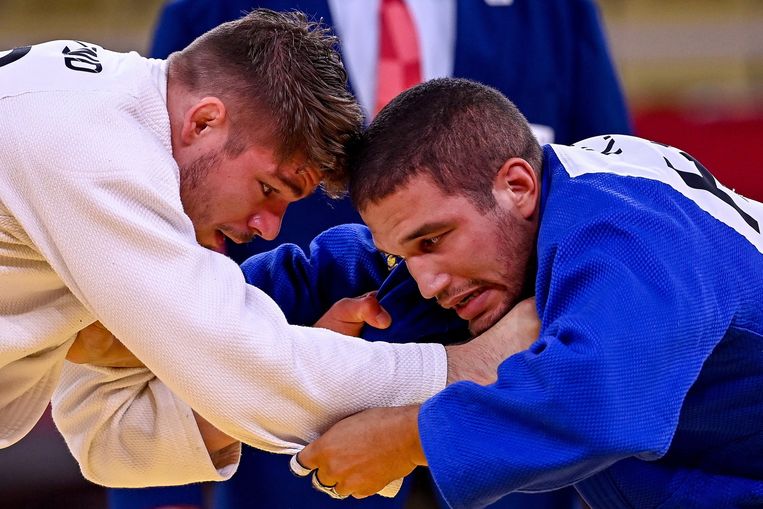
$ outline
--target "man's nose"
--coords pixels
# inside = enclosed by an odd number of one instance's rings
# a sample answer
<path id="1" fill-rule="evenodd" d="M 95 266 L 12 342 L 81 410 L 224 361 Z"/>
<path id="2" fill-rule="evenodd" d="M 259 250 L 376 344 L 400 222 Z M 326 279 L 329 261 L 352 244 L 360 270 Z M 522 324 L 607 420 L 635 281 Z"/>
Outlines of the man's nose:
<path id="1" fill-rule="evenodd" d="M 277 236 L 280 230 L 281 224 L 288 204 L 286 203 L 265 208 L 252 215 L 247 224 L 249 228 L 257 232 L 257 234 L 266 240 L 274 240 Z"/>
<path id="2" fill-rule="evenodd" d="M 449 284 L 450 278 L 447 274 L 437 268 L 437 266 L 429 260 L 424 256 L 416 256 L 406 258 L 406 263 L 412 276 L 417 283 L 420 292 L 423 297 L 428 299 L 435 297 L 443 292 Z"/>

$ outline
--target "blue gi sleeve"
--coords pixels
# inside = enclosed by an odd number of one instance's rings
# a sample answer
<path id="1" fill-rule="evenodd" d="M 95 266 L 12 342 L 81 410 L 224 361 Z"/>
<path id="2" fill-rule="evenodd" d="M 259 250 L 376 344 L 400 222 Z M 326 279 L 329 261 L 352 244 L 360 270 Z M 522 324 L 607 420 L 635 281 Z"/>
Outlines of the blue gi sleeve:
<path id="1" fill-rule="evenodd" d="M 392 316 L 392 324 L 386 329 L 378 329 L 366 325 L 361 332 L 361 338 L 371 341 L 393 341 L 437 342 L 445 345 L 463 341 L 469 338 L 468 323 L 460 318 L 453 310 L 444 309 L 433 299 L 428 300 L 423 298 L 414 279 L 410 274 L 404 261 L 400 261 L 393 269 L 382 284 L 377 293 L 377 298 L 380 304 Z"/>
<path id="2" fill-rule="evenodd" d="M 353 297 L 378 289 L 389 272 L 384 255 L 374 246 L 370 232 L 364 225 L 347 224 L 332 228 L 319 235 L 311 242 L 309 255 L 293 244 L 284 244 L 273 250 L 252 256 L 241 265 L 246 281 L 262 290 L 275 300 L 291 324 L 311 326 L 337 301 L 346 297 Z"/>
<path id="3" fill-rule="evenodd" d="M 398 342 L 407 341 L 450 343 L 467 339 L 469 335 L 466 322 L 462 320 L 451 310 L 445 310 L 434 301 L 423 299 L 405 265 L 377 250 L 367 227 L 357 224 L 345 224 L 330 229 L 316 237 L 310 245 L 309 255 L 293 244 L 284 244 L 271 251 L 252 256 L 241 265 L 246 281 L 262 290 L 277 302 L 291 324 L 312 325 L 337 301 L 346 297 L 355 297 L 370 291 L 376 291 L 380 303 L 392 316 L 392 325 L 382 330 L 366 326 L 360 333 L 365 340 Z"/>

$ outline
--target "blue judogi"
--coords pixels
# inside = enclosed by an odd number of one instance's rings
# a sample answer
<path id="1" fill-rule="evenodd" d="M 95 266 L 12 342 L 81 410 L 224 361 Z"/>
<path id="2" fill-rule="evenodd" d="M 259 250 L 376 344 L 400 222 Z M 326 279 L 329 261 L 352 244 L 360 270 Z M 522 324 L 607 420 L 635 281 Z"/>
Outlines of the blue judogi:
<path id="1" fill-rule="evenodd" d="M 418 421 L 423 444 L 435 482 L 453 508 L 483 507 L 504 494 L 518 490 L 539 491 L 573 484 L 593 508 L 690 508 L 763 507 L 763 265 L 763 205 L 744 198 L 718 184 L 703 166 L 681 151 L 626 135 L 583 140 L 574 147 L 546 146 L 544 157 L 536 287 L 537 310 L 542 323 L 540 338 L 526 351 L 512 356 L 500 366 L 498 382 L 485 388 L 468 382 L 453 384 L 424 404 Z"/>

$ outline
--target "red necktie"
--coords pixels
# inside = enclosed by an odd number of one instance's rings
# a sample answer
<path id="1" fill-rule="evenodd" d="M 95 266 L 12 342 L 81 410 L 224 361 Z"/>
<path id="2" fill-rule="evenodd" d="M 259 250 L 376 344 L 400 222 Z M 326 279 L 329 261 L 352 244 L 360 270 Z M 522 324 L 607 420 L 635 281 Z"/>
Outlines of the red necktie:
<path id="1" fill-rule="evenodd" d="M 374 111 L 374 116 L 391 100 L 401 92 L 421 82 L 421 60 L 417 32 L 411 15 L 404 0 L 381 0 L 379 14 L 379 57 L 377 67 L 377 78 L 376 101 Z"/>

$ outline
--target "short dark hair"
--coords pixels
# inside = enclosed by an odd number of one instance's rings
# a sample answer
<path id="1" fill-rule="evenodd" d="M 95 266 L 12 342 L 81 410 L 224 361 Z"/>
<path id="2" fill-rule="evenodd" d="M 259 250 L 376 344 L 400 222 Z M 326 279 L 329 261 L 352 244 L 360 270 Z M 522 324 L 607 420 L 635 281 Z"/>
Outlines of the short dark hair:
<path id="1" fill-rule="evenodd" d="M 518 156 L 528 161 L 535 171 L 539 173 L 542 160 L 541 149 L 525 118 L 512 102 L 495 89 L 469 80 L 444 78 L 420 84 L 400 94 L 383 109 L 364 133 L 354 142 L 350 162 L 350 197 L 359 210 L 386 197 L 408 182 L 413 176 L 428 175 L 445 194 L 463 194 L 482 211 L 491 210 L 496 203 L 491 190 L 497 172 L 506 160 Z"/>
<path id="2" fill-rule="evenodd" d="M 220 97 L 226 104 L 236 128 L 226 144 L 225 152 L 233 156 L 240 154 L 257 135 L 277 144 L 279 158 L 286 160 L 298 154 L 306 156 L 308 164 L 321 170 L 326 190 L 337 192 L 347 184 L 345 143 L 356 136 L 362 125 L 362 114 L 357 102 L 347 89 L 347 75 L 337 51 L 337 38 L 320 22 L 309 22 L 305 14 L 296 11 L 280 12 L 258 8 L 239 19 L 222 24 L 199 37 L 183 50 L 170 56 L 170 69 L 182 84 L 194 92 Z"/>

